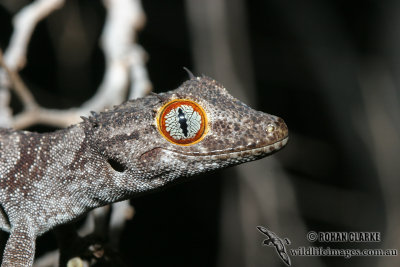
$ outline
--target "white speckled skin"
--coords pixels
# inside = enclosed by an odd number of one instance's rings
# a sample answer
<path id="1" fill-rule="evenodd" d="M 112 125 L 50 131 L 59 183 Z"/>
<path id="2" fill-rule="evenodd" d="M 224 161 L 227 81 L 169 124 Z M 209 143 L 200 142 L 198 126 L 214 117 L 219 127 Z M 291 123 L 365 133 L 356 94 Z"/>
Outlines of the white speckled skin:
<path id="1" fill-rule="evenodd" d="M 281 148 L 287 143 L 288 129 L 282 119 L 252 109 L 233 97 L 217 82 L 207 77 L 197 77 L 189 80 L 176 90 L 158 95 L 152 95 L 133 101 L 128 101 L 107 111 L 92 116 L 81 123 L 53 133 L 41 134 L 0 129 L 0 228 L 11 233 L 3 257 L 2 267 L 19 266 L 31 266 L 33 262 L 36 237 L 56 226 L 70 221 L 94 208 L 131 197 L 136 194 L 150 191 L 177 179 L 216 169 L 234 165 L 264 157 Z M 176 98 L 192 100 L 202 106 L 208 116 L 207 134 L 200 142 L 187 146 L 183 146 L 171 143 L 160 134 L 156 122 L 157 111 L 167 102 Z"/>

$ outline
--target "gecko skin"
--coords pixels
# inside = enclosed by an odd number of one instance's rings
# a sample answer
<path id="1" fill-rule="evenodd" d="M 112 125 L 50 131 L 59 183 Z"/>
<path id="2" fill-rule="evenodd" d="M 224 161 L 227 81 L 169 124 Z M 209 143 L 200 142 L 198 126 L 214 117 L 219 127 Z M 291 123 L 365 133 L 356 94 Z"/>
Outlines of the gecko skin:
<path id="1" fill-rule="evenodd" d="M 131 100 L 88 118 L 83 118 L 82 122 L 65 129 L 43 134 L 0 128 L 0 228 L 10 233 L 3 256 L 2 267 L 21 266 L 32 266 L 34 257 L 36 237 L 58 225 L 67 223 L 97 207 L 130 198 L 136 194 L 150 191 L 164 186 L 177 179 L 262 158 L 282 148 L 288 140 L 288 130 L 283 120 L 275 116 L 254 110 L 230 95 L 225 88 L 209 77 L 192 77 L 175 90 L 160 94 L 154 94 L 135 100 Z M 160 111 L 168 102 L 181 99 L 187 101 L 187 105 L 176 106 L 167 116 L 168 120 L 165 128 L 177 141 L 170 141 L 162 131 L 158 121 Z M 195 140 L 190 144 L 178 144 L 186 138 Z M 189 107 L 192 102 L 198 105 L 197 113 Z"/>

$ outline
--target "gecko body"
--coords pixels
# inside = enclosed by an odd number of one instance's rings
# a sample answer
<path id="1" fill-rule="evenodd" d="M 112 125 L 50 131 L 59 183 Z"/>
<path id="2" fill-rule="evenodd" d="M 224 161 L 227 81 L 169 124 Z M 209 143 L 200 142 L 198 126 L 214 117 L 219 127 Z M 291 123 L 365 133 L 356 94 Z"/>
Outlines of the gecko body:
<path id="1" fill-rule="evenodd" d="M 211 78 L 205 77 L 192 77 L 177 89 L 166 93 L 154 94 L 135 100 L 130 100 L 109 110 L 84 118 L 82 122 L 65 129 L 43 134 L 7 129 L 0 129 L 0 228 L 10 233 L 3 256 L 2 267 L 19 266 L 29 266 L 33 264 L 36 237 L 55 227 L 71 221 L 94 208 L 133 197 L 137 194 L 152 191 L 178 179 L 262 158 L 282 148 L 288 140 L 288 130 L 283 120 L 275 116 L 254 110 L 230 95 L 224 87 Z"/>

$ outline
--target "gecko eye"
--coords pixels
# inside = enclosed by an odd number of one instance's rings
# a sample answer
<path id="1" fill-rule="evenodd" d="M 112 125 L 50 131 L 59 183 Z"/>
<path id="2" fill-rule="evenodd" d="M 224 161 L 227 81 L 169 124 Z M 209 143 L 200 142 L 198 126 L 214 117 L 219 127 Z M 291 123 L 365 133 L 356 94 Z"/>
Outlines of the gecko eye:
<path id="1" fill-rule="evenodd" d="M 205 135 L 207 131 L 207 119 L 206 114 L 202 107 L 196 103 L 192 101 L 184 99 L 175 99 L 164 105 L 159 111 L 157 117 L 157 123 L 160 133 L 169 141 L 176 144 L 185 146 L 194 144 L 200 141 Z"/>

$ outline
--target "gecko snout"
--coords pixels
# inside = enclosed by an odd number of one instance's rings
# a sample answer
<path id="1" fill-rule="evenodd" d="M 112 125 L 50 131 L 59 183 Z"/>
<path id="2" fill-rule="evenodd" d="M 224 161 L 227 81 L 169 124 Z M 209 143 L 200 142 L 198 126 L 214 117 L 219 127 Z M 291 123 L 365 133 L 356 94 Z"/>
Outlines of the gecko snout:
<path id="1" fill-rule="evenodd" d="M 272 139 L 274 143 L 285 139 L 288 137 L 288 128 L 285 122 L 281 118 L 274 116 L 273 120 L 267 123 L 264 129 L 268 137 Z"/>

